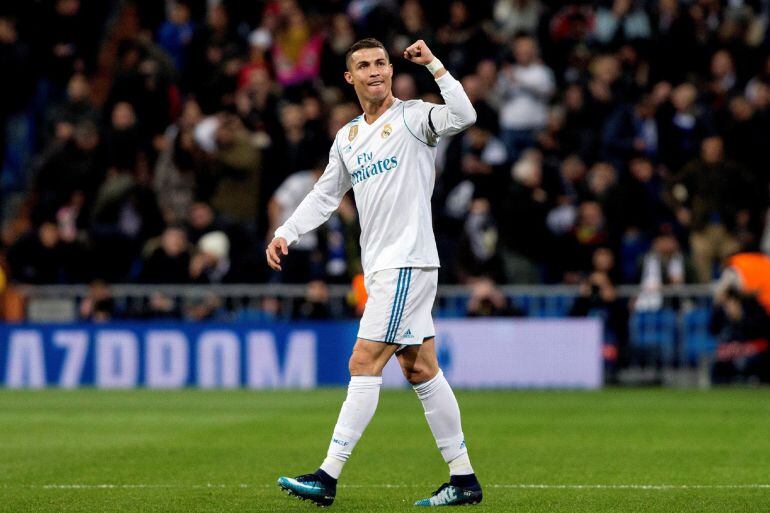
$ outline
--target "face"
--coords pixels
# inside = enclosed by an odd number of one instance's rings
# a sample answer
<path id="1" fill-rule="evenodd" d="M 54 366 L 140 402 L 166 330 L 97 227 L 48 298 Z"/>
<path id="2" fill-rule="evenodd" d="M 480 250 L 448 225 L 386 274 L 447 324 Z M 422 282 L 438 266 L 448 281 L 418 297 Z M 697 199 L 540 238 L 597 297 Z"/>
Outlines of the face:
<path id="1" fill-rule="evenodd" d="M 609 272 L 613 268 L 614 264 L 614 255 L 609 249 L 605 248 L 600 248 L 595 251 L 592 258 L 594 267 L 594 269 L 600 271 L 605 272 Z"/>
<path id="2" fill-rule="evenodd" d="M 182 253 L 185 249 L 187 242 L 186 235 L 184 231 L 178 228 L 169 228 L 162 235 L 161 243 L 164 250 L 169 256 L 175 257 Z"/>
<path id="3" fill-rule="evenodd" d="M 717 163 L 722 160 L 723 154 L 723 140 L 719 137 L 710 137 L 703 140 L 701 147 L 701 155 L 704 162 L 711 164 Z"/>
<path id="4" fill-rule="evenodd" d="M 56 225 L 50 222 L 46 222 L 41 225 L 38 232 L 39 234 L 39 239 L 42 245 L 46 248 L 52 248 L 57 245 L 59 240 L 58 229 Z"/>
<path id="5" fill-rule="evenodd" d="M 686 83 L 677 87 L 673 90 L 671 100 L 674 106 L 677 110 L 682 111 L 689 109 L 693 104 L 697 96 L 697 89 L 692 84 Z"/>
<path id="6" fill-rule="evenodd" d="M 669 256 L 675 253 L 678 249 L 678 243 L 677 239 L 673 236 L 668 234 L 659 236 L 654 242 L 654 247 L 657 252 L 665 256 Z"/>
<path id="7" fill-rule="evenodd" d="M 126 129 L 132 127 L 135 122 L 135 115 L 133 107 L 128 102 L 118 102 L 115 106 L 112 112 L 111 120 L 112 122 L 112 126 L 116 129 Z"/>
<path id="8" fill-rule="evenodd" d="M 349 84 L 353 85 L 359 100 L 373 102 L 382 101 L 391 93 L 393 70 L 385 51 L 381 48 L 366 48 L 354 52 L 349 59 L 348 69 L 345 73 L 345 79 Z"/>
<path id="9" fill-rule="evenodd" d="M 514 53 L 517 63 L 521 65 L 527 65 L 533 62 L 536 55 L 536 49 L 534 40 L 528 37 L 523 37 L 516 40 L 514 44 Z"/>
<path id="10" fill-rule="evenodd" d="M 417 90 L 415 82 L 411 75 L 403 73 L 395 77 L 393 88 L 394 94 L 399 98 L 406 100 L 417 98 Z"/>
<path id="11" fill-rule="evenodd" d="M 196 203 L 191 206 L 189 213 L 189 220 L 191 225 L 196 229 L 201 229 L 210 225 L 213 221 L 213 212 L 210 206 L 204 203 Z"/>
<path id="12" fill-rule="evenodd" d="M 637 181 L 642 182 L 647 182 L 652 178 L 653 174 L 653 168 L 652 164 L 649 160 L 645 159 L 635 159 L 631 161 L 630 167 L 630 171 L 632 175 Z"/>
<path id="13" fill-rule="evenodd" d="M 281 109 L 281 123 L 285 130 L 290 130 L 301 129 L 305 123 L 305 117 L 303 107 L 297 104 L 288 104 Z"/>
<path id="14" fill-rule="evenodd" d="M 716 78 L 720 78 L 732 73 L 733 69 L 732 59 L 729 53 L 725 51 L 720 51 L 713 55 L 711 66 L 711 74 Z"/>
<path id="15" fill-rule="evenodd" d="M 90 88 L 87 79 L 81 74 L 75 74 L 69 81 L 67 89 L 69 98 L 73 101 L 81 101 L 87 99 L 90 93 Z"/>
<path id="16" fill-rule="evenodd" d="M 360 111 L 358 107 L 351 103 L 335 105 L 332 109 L 329 117 L 328 130 L 329 137 L 333 137 L 337 132 L 339 130 L 346 125 L 349 120 L 357 116 Z"/>

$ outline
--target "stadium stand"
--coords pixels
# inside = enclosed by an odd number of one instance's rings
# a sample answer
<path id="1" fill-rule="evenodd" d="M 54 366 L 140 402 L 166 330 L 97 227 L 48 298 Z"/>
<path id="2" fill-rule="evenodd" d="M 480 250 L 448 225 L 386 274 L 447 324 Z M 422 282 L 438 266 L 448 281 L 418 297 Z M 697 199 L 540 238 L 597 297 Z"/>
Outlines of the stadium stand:
<path id="1" fill-rule="evenodd" d="M 342 78 L 345 51 L 358 37 L 377 36 L 391 52 L 396 96 L 440 101 L 428 75 L 398 57 L 409 42 L 422 37 L 463 84 L 479 115 L 474 128 L 440 143 L 433 207 L 443 289 L 436 316 L 526 315 L 531 316 L 600 315 L 606 322 L 608 339 L 630 349 L 655 347 L 656 359 L 694 362 L 715 348 L 708 328 L 709 293 L 696 287 L 697 305 L 654 291 L 715 280 L 723 259 L 740 248 L 770 248 L 770 167 L 770 37 L 768 3 L 755 0 L 603 0 L 591 1 L 489 0 L 478 2 L 423 0 L 248 1 L 230 0 L 55 0 L 5 3 L 0 8 L 0 69 L 10 78 L 0 83 L 1 237 L 0 259 L 17 319 L 20 294 L 30 300 L 45 296 L 45 285 L 67 285 L 81 318 L 123 317 L 208 319 L 320 318 L 353 316 L 356 306 L 342 300 L 360 269 L 356 212 L 350 197 L 314 238 L 288 257 L 284 274 L 269 273 L 262 250 L 283 204 L 295 204 L 313 170 L 318 170 L 335 132 L 360 111 Z M 238 290 L 235 294 L 158 292 L 157 286 L 273 284 L 272 295 Z M 145 284 L 122 296 L 113 284 Z M 530 285 L 527 293 L 498 293 L 511 285 Z"/>

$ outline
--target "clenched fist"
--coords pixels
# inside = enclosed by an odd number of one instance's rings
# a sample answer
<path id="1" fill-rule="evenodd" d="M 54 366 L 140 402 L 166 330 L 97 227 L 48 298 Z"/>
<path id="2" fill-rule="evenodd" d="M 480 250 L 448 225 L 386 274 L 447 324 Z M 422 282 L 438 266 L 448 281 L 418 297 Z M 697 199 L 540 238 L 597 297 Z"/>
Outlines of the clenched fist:
<path id="1" fill-rule="evenodd" d="M 434 55 L 423 40 L 418 40 L 407 48 L 405 50 L 403 55 L 405 59 L 420 65 L 426 65 L 434 59 Z"/>

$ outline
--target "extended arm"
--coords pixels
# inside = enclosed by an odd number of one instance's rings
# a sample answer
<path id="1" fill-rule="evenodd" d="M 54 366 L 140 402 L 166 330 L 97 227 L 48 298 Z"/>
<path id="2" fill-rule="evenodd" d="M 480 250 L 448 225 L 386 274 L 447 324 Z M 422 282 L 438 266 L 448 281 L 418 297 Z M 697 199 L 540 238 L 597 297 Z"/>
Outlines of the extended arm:
<path id="1" fill-rule="evenodd" d="M 284 255 L 288 253 L 288 246 L 296 243 L 300 237 L 316 228 L 326 221 L 338 207 L 344 195 L 352 186 L 343 162 L 341 161 L 335 141 L 330 151 L 329 162 L 324 172 L 315 185 L 313 189 L 303 200 L 286 222 L 275 231 L 275 237 L 266 250 L 269 265 L 276 270 L 280 270 L 280 258 L 278 254 L 279 247 Z"/>

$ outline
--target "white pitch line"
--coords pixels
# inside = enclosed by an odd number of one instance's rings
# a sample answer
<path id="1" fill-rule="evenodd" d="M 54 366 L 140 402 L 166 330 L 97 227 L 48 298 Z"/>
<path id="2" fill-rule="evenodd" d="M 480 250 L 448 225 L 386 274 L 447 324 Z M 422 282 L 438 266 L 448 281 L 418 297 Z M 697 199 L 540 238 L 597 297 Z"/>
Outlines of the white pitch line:
<path id="1" fill-rule="evenodd" d="M 709 489 L 770 489 L 770 484 L 742 484 L 684 485 L 658 484 L 550 484 L 494 484 L 486 486 L 493 488 L 543 489 L 598 489 L 663 490 Z"/>
<path id="2" fill-rule="evenodd" d="M 517 484 L 485 484 L 484 488 L 524 489 L 610 490 L 663 490 L 718 489 L 770 489 L 770 484 L 683 484 L 679 485 L 669 484 L 537 484 L 519 483 Z M 275 484 L 208 484 L 107 484 L 62 484 L 30 485 L 29 488 L 52 489 L 190 489 L 221 488 L 273 488 Z M 426 484 L 341 484 L 340 488 L 410 488 L 431 487 Z"/>

